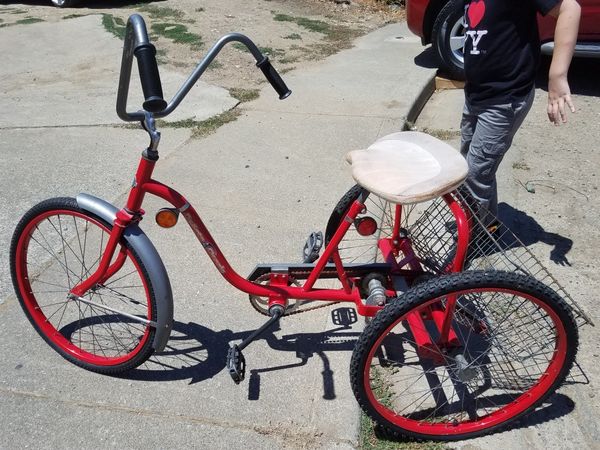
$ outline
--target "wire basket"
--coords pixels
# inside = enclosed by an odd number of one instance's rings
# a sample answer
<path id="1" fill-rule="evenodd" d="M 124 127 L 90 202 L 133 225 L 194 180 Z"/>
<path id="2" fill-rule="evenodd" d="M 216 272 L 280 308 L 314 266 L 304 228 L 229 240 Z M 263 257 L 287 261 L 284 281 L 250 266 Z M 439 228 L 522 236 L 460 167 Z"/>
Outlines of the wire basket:
<path id="1" fill-rule="evenodd" d="M 527 246 L 503 223 L 494 216 L 495 229 L 492 233 L 483 223 L 480 218 L 483 214 L 480 208 L 476 214 L 474 201 L 464 187 L 452 194 L 463 207 L 469 210 L 471 234 L 464 270 L 496 270 L 521 273 L 529 275 L 548 286 L 564 299 L 571 309 L 578 325 L 593 324 L 592 320 L 558 282 Z M 406 209 L 403 226 L 408 230 L 413 248 L 422 265 L 434 273 L 440 274 L 446 271 L 456 252 L 456 230 L 455 219 L 446 203 L 441 197 L 428 203 Z M 489 223 L 490 213 L 486 212 L 486 222 Z"/>

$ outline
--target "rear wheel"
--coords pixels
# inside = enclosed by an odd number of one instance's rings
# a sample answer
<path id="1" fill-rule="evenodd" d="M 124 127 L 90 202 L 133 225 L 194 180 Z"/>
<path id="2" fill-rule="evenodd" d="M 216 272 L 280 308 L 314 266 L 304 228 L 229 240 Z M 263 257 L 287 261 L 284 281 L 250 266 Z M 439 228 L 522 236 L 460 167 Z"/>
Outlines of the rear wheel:
<path id="1" fill-rule="evenodd" d="M 464 272 L 436 278 L 416 287 L 387 305 L 375 318 L 360 337 L 352 357 L 350 373 L 353 390 L 360 405 L 371 418 L 390 432 L 418 439 L 457 440 L 483 435 L 497 430 L 534 409 L 561 385 L 574 362 L 578 344 L 577 328 L 568 307 L 554 291 L 531 277 L 503 272 Z M 444 312 L 450 298 L 457 300 L 451 327 L 454 338 L 451 344 L 442 345 L 439 341 L 439 327 L 435 325 L 434 314 Z"/>
<path id="2" fill-rule="evenodd" d="M 449 265 L 455 258 L 457 234 L 456 216 L 444 197 L 439 197 L 427 202 L 408 205 L 400 205 L 401 210 L 400 229 L 408 237 L 409 243 L 408 251 L 416 256 L 421 267 L 425 272 L 438 274 L 447 272 Z M 344 263 L 370 263 L 385 262 L 379 247 L 380 240 L 391 238 L 393 234 L 397 205 L 371 194 L 365 202 L 365 210 L 358 215 L 356 220 L 350 227 L 338 246 L 340 257 Z M 359 185 L 355 185 L 339 200 L 329 218 L 325 232 L 324 245 L 329 244 L 352 204 L 358 197 L 362 189 Z M 377 226 L 373 234 L 364 235 L 358 232 L 356 225 L 363 219 L 371 218 Z M 456 191 L 451 194 L 460 204 L 462 200 L 462 194 Z M 405 257 L 410 255 L 402 251 L 399 256 Z"/>
<path id="3" fill-rule="evenodd" d="M 351 225 L 338 248 L 342 261 L 346 263 L 368 263 L 381 262 L 381 254 L 377 244 L 380 238 L 391 237 L 393 229 L 395 205 L 383 199 L 371 194 L 365 204 L 367 210 L 356 218 L 370 217 L 374 219 L 377 224 L 377 231 L 371 236 L 362 236 L 357 230 L 355 224 Z M 329 218 L 326 229 L 324 242 L 325 246 L 330 242 L 350 207 L 358 197 L 362 189 L 360 185 L 355 185 L 346 192 L 343 197 L 339 200 Z"/>
<path id="4" fill-rule="evenodd" d="M 150 324 L 156 321 L 156 303 L 147 271 L 133 249 L 124 240 L 117 248 L 113 262 L 118 258 L 124 258 L 124 264 L 113 277 L 92 288 L 80 300 L 68 298 L 70 289 L 94 273 L 104 252 L 112 226 L 101 219 L 79 208 L 74 198 L 56 198 L 44 201 L 28 211 L 18 224 L 12 239 L 10 257 L 12 279 L 20 304 L 34 327 L 47 343 L 66 359 L 89 370 L 103 373 L 116 374 L 138 366 L 153 353 L 152 342 L 156 329 Z"/>

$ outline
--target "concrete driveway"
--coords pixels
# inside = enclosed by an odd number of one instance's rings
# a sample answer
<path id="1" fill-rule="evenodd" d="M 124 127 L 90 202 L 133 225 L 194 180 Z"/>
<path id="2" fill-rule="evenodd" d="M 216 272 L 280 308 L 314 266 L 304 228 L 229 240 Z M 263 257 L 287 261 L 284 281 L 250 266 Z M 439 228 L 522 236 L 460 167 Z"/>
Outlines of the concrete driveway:
<path id="1" fill-rule="evenodd" d="M 284 319 L 279 328 L 250 346 L 246 352 L 249 380 L 236 387 L 224 370 L 228 342 L 241 340 L 265 321 L 253 311 L 244 295 L 225 284 L 184 225 L 168 231 L 155 227 L 151 215 L 163 204 L 151 199 L 145 205 L 148 214 L 142 224 L 163 257 L 175 292 L 175 330 L 167 351 L 124 377 L 114 378 L 88 373 L 64 361 L 41 340 L 26 320 L 11 289 L 6 250 L 0 264 L 0 350 L 3 355 L 0 373 L 0 428 L 6 448 L 148 448 L 350 448 L 358 446 L 359 410 L 349 387 L 348 360 L 363 323 L 338 306 Z M 267 85 L 257 101 L 244 105 L 238 118 L 204 139 L 190 139 L 189 129 L 164 129 L 156 178 L 182 190 L 201 214 L 233 266 L 244 276 L 259 262 L 298 262 L 304 240 L 310 231 L 323 229 L 333 205 L 353 182 L 342 157 L 349 150 L 365 147 L 380 136 L 402 129 L 415 103 L 434 77 L 434 69 L 414 65 L 423 48 L 402 24 L 395 23 L 357 40 L 354 47 L 285 77 L 295 94 L 281 103 Z M 98 15 L 53 24 L 41 23 L 0 29 L 0 48 L 10 63 L 0 67 L 2 110 L 0 117 L 0 199 L 0 245 L 7 250 L 16 221 L 33 204 L 48 197 L 89 192 L 122 205 L 140 154 L 147 142 L 145 132 L 120 127 L 113 109 L 120 54 L 120 43 L 100 27 Z M 592 379 L 591 385 L 571 385 L 554 397 L 555 406 L 506 432 L 455 445 L 468 449 L 502 446 L 509 448 L 593 448 L 600 438 L 593 418 L 599 414 L 594 389 L 597 378 L 595 342 L 598 334 L 588 327 L 582 335 L 585 346 L 583 366 Z M 541 187 L 533 202 L 522 192 L 504 194 L 532 216 L 545 209 L 573 221 L 551 221 L 543 227 L 564 237 L 567 227 L 578 227 L 582 209 L 570 209 L 576 199 L 551 197 Z M 571 256 L 575 267 L 557 268 L 575 296 L 598 289 L 590 254 L 582 251 L 588 241 L 585 234 L 579 234 Z M 562 164 L 573 179 L 579 168 L 569 160 L 547 162 L 553 153 L 535 153 L 539 138 L 534 124 L 525 126 L 520 144 L 536 154 L 536 161 L 510 162 L 511 175 L 529 165 L 556 174 Z M 216 114 L 235 103 L 222 88 L 205 85 L 185 105 L 209 105 L 208 111 L 191 113 L 200 117 Z M 586 177 L 598 161 L 589 156 L 596 135 L 576 132 Z M 62 56 L 53 51 L 49 42 L 59 39 L 70 48 Z M 163 71 L 164 82 L 177 85 L 184 77 Z M 595 238 L 592 213 L 580 229 Z M 589 211 L 595 211 L 594 183 L 589 183 Z M 583 118 L 594 127 L 597 108 Z M 594 312 L 594 298 L 588 295 L 585 305 Z M 347 321 L 332 320 L 332 310 L 336 310 Z M 66 27 L 58 38 L 52 26 Z M 557 141 L 546 135 L 546 147 Z M 439 108 L 450 109 L 450 103 L 442 102 Z M 586 97 L 580 103 L 597 105 Z"/>
<path id="2" fill-rule="evenodd" d="M 348 381 L 348 361 L 363 322 L 331 320 L 331 308 L 283 320 L 281 327 L 245 350 L 250 380 L 236 387 L 224 370 L 227 343 L 241 339 L 265 321 L 251 309 L 246 297 L 225 284 L 184 225 L 167 232 L 154 226 L 151 216 L 161 202 L 149 200 L 143 226 L 163 256 L 176 297 L 175 333 L 166 352 L 123 378 L 112 378 L 87 372 L 65 362 L 38 337 L 22 313 L 10 285 L 6 252 L 0 267 L 2 373 L 0 377 L 1 431 L 7 447 L 87 448 L 110 447 L 143 448 L 349 448 L 357 445 L 359 412 Z M 336 201 L 353 183 L 342 158 L 348 150 L 367 146 L 381 135 L 401 129 L 414 102 L 435 72 L 410 64 L 422 48 L 403 25 L 390 25 L 357 41 L 356 46 L 304 71 L 285 76 L 295 95 L 282 104 L 268 85 L 257 100 L 244 108 L 240 117 L 204 140 L 188 140 L 189 130 L 165 129 L 156 178 L 180 188 L 201 213 L 231 263 L 244 276 L 259 262 L 297 262 L 307 234 L 323 228 Z M 6 250 L 17 219 L 33 204 L 47 197 L 89 192 L 121 205 L 147 137 L 143 132 L 115 126 L 113 107 L 120 51 L 118 43 L 98 26 L 98 17 L 73 19 L 72 48 L 59 58 L 48 44 L 41 50 L 37 38 L 48 41 L 53 34 L 52 24 L 41 23 L 0 29 L 0 47 L 14 55 L 15 61 L 0 68 L 1 84 L 12 86 L 1 94 L 4 110 L 0 125 L 1 180 L 3 216 L 0 225 L 1 244 Z M 410 86 L 373 84 L 364 89 L 363 81 L 377 75 L 395 79 L 402 70 L 414 79 Z M 210 115 L 229 104 L 230 98 L 220 96 Z M 335 317 L 349 317 L 343 307 Z M 22 58 L 21 54 L 35 54 L 36 58 Z M 204 92 L 220 90 L 209 85 Z"/>

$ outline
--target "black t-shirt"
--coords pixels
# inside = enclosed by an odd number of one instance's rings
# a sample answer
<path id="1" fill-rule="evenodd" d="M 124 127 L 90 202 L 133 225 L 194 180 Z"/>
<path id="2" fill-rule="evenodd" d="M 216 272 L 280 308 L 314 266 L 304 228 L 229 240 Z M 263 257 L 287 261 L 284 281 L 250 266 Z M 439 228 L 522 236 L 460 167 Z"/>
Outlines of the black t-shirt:
<path id="1" fill-rule="evenodd" d="M 503 102 L 508 104 L 512 99 L 525 96 L 533 88 L 540 55 L 540 45 L 536 13 L 547 14 L 561 0 L 467 0 L 465 11 L 466 38 L 464 51 L 466 82 L 465 90 L 467 97 L 472 104 L 481 104 Z"/>

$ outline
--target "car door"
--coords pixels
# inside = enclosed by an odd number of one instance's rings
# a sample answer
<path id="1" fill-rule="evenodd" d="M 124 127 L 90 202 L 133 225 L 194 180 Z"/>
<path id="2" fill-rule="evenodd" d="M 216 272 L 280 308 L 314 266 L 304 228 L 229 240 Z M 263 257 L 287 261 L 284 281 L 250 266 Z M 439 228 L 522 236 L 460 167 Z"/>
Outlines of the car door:
<path id="1" fill-rule="evenodd" d="M 579 40 L 600 40 L 600 0 L 579 0 L 582 10 L 579 33 Z"/>
<path id="2" fill-rule="evenodd" d="M 582 10 L 579 31 L 578 41 L 600 41 L 600 0 L 578 0 Z M 553 40 L 554 30 L 556 24 L 556 20 L 550 16 L 543 17 L 538 15 L 541 42 L 544 42 Z"/>

